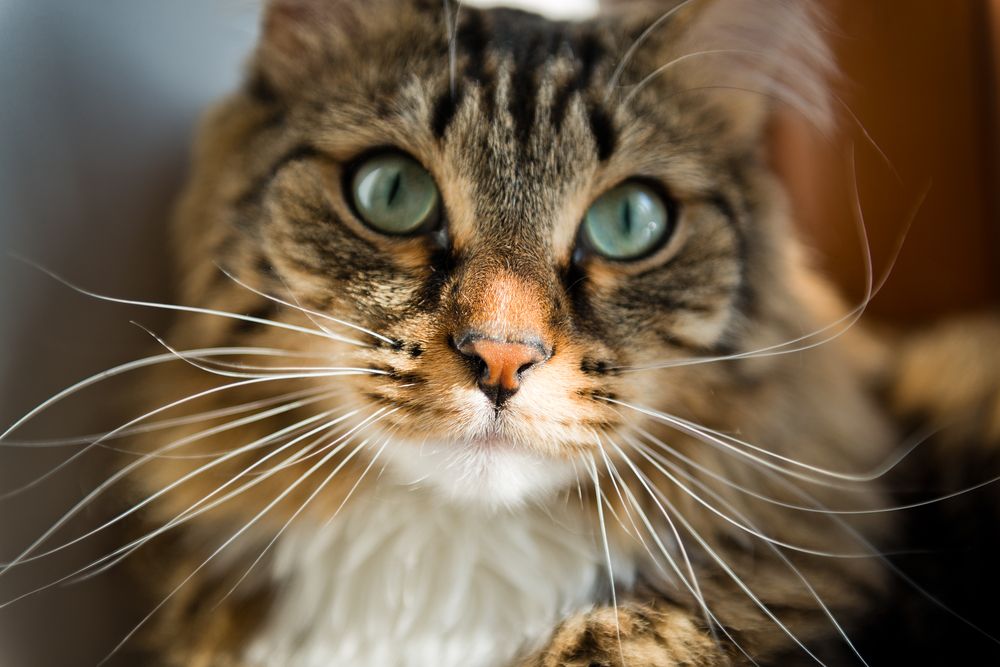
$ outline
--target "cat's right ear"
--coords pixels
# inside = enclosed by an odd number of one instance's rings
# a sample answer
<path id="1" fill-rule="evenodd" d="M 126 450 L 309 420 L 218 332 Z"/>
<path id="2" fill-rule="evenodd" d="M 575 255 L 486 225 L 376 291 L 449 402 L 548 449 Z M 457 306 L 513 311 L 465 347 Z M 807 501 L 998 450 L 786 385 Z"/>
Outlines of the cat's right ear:
<path id="1" fill-rule="evenodd" d="M 263 18 L 260 41 L 254 62 L 254 77 L 272 93 L 293 90 L 307 79 L 314 68 L 333 56 L 339 47 L 347 42 L 363 28 L 362 17 L 368 0 L 268 0 Z"/>

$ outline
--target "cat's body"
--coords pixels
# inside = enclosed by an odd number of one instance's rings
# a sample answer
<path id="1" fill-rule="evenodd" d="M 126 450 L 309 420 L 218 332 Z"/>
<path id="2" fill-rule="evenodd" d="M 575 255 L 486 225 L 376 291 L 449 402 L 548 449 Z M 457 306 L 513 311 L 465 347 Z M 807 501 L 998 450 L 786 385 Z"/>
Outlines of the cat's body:
<path id="1" fill-rule="evenodd" d="M 169 338 L 176 348 L 253 347 L 236 365 L 165 368 L 145 382 L 151 407 L 203 391 L 198 411 L 287 397 L 287 410 L 229 428 L 220 422 L 192 424 L 146 440 L 148 451 L 204 458 L 156 458 L 136 472 L 135 493 L 150 531 L 182 519 L 181 536 L 164 546 L 149 545 L 160 581 L 151 600 L 167 600 L 148 626 L 147 640 L 161 660 L 183 666 L 506 667 L 510 665 L 714 665 L 817 655 L 848 655 L 856 621 L 878 601 L 890 574 L 876 553 L 895 531 L 895 513 L 872 512 L 893 505 L 877 474 L 902 441 L 894 416 L 877 393 L 890 376 L 889 354 L 850 326 L 855 320 L 803 262 L 763 149 L 764 129 L 775 98 L 790 99 L 823 124 L 825 52 L 806 3 L 704 0 L 564 25 L 519 12 L 461 9 L 453 25 L 438 3 L 274 0 L 250 83 L 209 117 L 176 228 L 181 270 L 179 302 L 238 316 L 186 315 Z M 436 181 L 442 219 L 412 235 L 379 234 L 348 199 L 362 169 L 386 153 L 412 156 Z M 662 244 L 623 260 L 601 255 L 594 239 L 584 243 L 579 225 L 595 200 L 623 183 L 638 183 L 665 202 L 670 231 Z M 307 375 L 275 380 L 266 372 Z"/>

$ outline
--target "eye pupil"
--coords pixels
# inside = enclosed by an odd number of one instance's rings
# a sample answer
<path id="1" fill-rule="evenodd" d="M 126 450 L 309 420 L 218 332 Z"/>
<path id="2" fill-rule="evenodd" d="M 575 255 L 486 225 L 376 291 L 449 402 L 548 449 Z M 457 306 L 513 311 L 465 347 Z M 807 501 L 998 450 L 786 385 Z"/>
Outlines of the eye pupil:
<path id="1" fill-rule="evenodd" d="M 380 232 L 393 235 L 406 235 L 429 230 L 438 217 L 440 195 L 432 177 L 420 164 L 406 155 L 395 153 L 384 153 L 367 159 L 357 166 L 349 183 L 351 191 L 349 196 L 359 217 L 369 226 Z"/>
<path id="2" fill-rule="evenodd" d="M 610 259 L 622 261 L 639 259 L 652 253 L 666 243 L 673 231 L 672 209 L 655 188 L 640 182 L 627 182 L 603 194 L 592 204 L 585 217 L 582 227 L 583 237 L 590 249 L 598 254 Z"/>
<path id="3" fill-rule="evenodd" d="M 389 206 L 391 207 L 395 201 L 397 195 L 402 181 L 401 173 L 397 172 L 394 176 L 387 198 Z"/>
<path id="4" fill-rule="evenodd" d="M 632 217 L 632 206 L 630 200 L 626 199 L 623 204 L 623 212 L 622 216 L 623 222 L 623 229 L 625 236 L 631 235 L 633 222 Z"/>

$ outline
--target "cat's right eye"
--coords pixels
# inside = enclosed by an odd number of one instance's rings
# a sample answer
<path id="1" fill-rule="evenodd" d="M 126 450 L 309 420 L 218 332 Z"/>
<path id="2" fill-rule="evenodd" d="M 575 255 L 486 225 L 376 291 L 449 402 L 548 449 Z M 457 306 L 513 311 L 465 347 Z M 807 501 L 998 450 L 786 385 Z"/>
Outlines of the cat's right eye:
<path id="1" fill-rule="evenodd" d="M 675 223 L 673 207 L 655 189 L 640 181 L 629 181 L 601 195 L 587 211 L 582 226 L 583 240 L 592 251 L 608 259 L 619 261 L 631 261 L 648 256 L 666 243 L 674 231 Z"/>
<path id="2" fill-rule="evenodd" d="M 407 235 L 429 230 L 439 216 L 440 194 L 432 176 L 415 160 L 400 153 L 382 153 L 369 158 L 358 165 L 349 181 L 350 195 L 355 210 L 365 223 L 377 231 L 392 235 Z"/>

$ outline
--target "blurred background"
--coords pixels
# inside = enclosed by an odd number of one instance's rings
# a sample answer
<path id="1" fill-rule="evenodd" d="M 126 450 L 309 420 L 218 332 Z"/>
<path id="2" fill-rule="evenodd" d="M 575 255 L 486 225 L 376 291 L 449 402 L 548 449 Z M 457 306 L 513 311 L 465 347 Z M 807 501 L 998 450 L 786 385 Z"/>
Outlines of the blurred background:
<path id="1" fill-rule="evenodd" d="M 255 38 L 260 3 L 245 0 L 0 0 L 0 425 L 6 425 L 50 395 L 81 378 L 144 354 L 150 341 L 129 319 L 163 329 L 160 314 L 106 305 L 74 293 L 6 254 L 12 251 L 46 265 L 83 286 L 105 293 L 153 300 L 166 298 L 168 278 L 164 222 L 183 175 L 193 125 L 206 104 L 236 85 L 242 63 Z M 797 216 L 817 262 L 835 277 L 851 299 L 864 294 L 864 273 L 853 221 L 852 176 L 845 153 L 854 145 L 858 190 L 878 267 L 884 269 L 916 205 L 927 192 L 890 280 L 871 308 L 875 318 L 912 327 L 944 315 L 1000 304 L 1000 129 L 996 95 L 1000 84 L 1000 0 L 842 0 L 828 3 L 835 19 L 830 35 L 845 72 L 838 91 L 860 123 L 845 120 L 842 139 L 827 145 L 791 113 L 774 128 L 775 159 L 790 185 Z M 0 610 L 0 667 L 94 665 L 139 617 L 111 574 L 68 587 L 57 587 Z M 7 498 L 2 494 L 31 482 L 73 453 L 73 448 L 0 448 L 0 560 L 15 556 L 94 485 L 106 457 L 94 452 L 25 493 Z M 105 430 L 115 424 L 108 390 L 87 393 L 17 437 L 57 437 Z M 62 576 L 111 544 L 70 551 L 40 566 L 19 569 L 0 579 L 0 603 Z M 562 0 L 505 2 L 569 17 L 592 11 L 596 2 Z"/>

